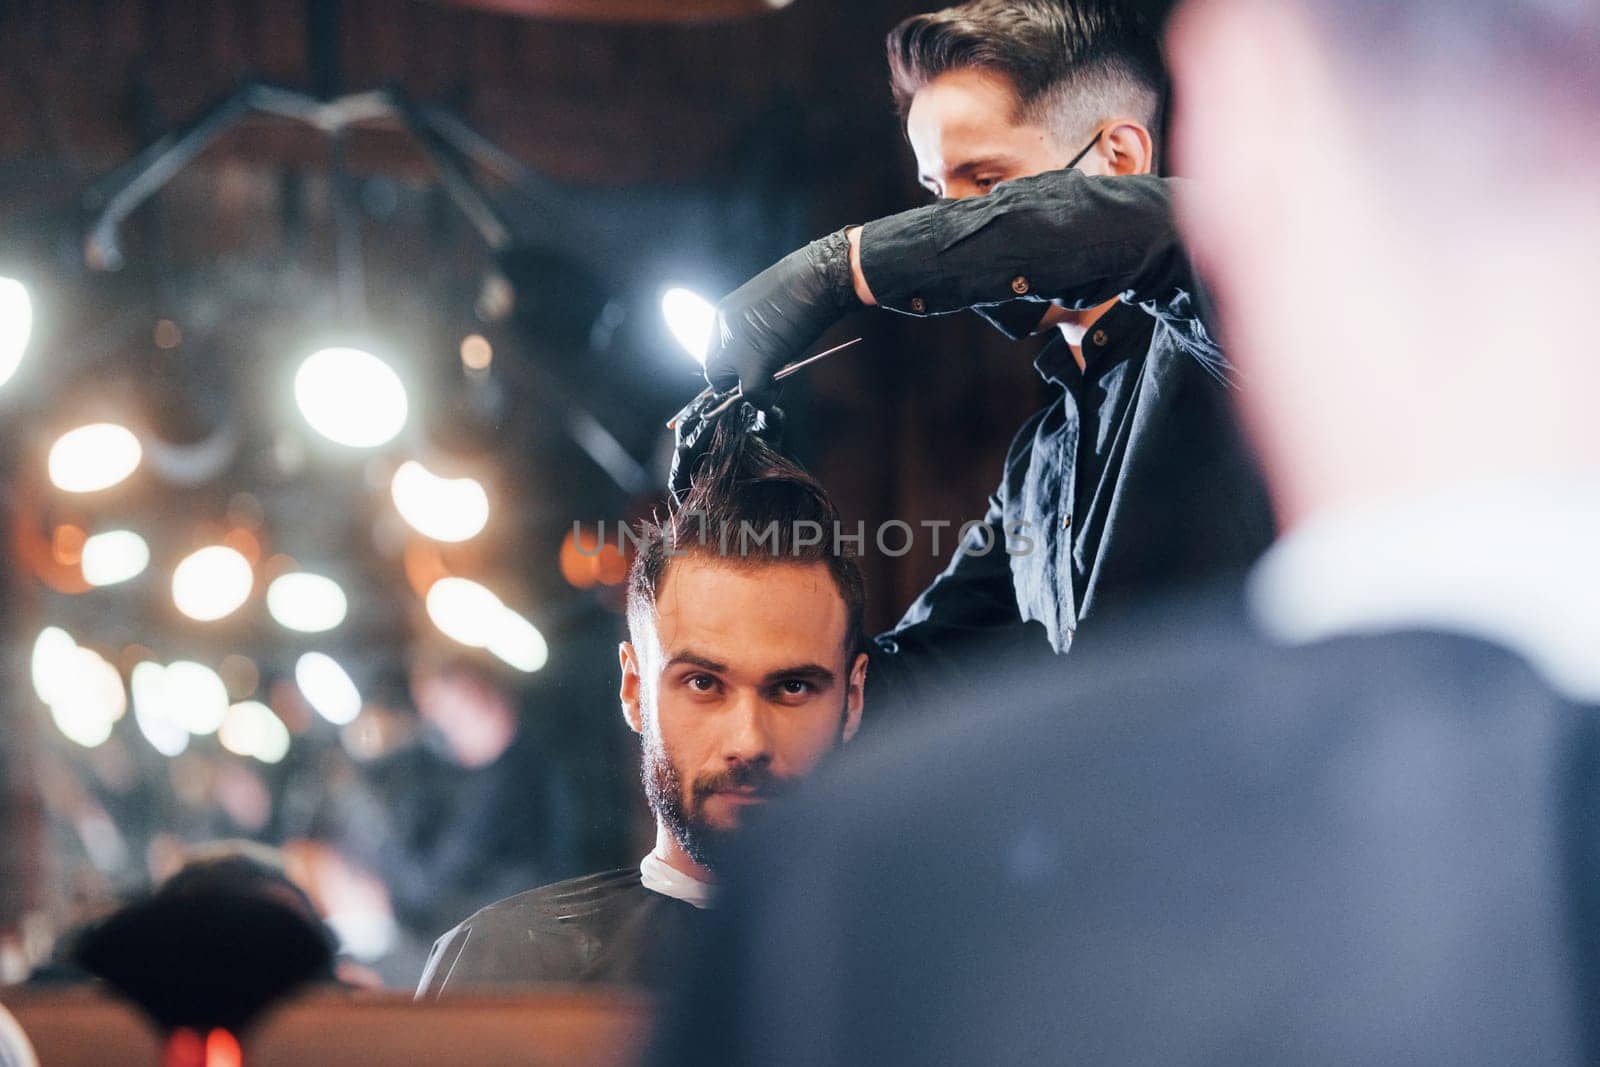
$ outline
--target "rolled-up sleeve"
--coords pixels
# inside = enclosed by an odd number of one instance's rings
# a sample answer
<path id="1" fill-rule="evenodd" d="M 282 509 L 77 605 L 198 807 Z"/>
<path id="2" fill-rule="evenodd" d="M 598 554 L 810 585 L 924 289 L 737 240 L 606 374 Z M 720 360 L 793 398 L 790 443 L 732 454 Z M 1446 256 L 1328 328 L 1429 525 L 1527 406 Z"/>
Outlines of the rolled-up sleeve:
<path id="1" fill-rule="evenodd" d="M 1093 177 L 1068 169 L 1005 182 L 985 196 L 939 202 L 865 224 L 861 238 L 861 270 L 880 306 L 910 314 L 940 314 L 1020 299 L 1057 301 L 1069 307 L 1087 308 L 1119 296 L 1135 303 L 1164 293 L 1189 275 L 1170 204 L 1177 181 L 1150 176 Z"/>

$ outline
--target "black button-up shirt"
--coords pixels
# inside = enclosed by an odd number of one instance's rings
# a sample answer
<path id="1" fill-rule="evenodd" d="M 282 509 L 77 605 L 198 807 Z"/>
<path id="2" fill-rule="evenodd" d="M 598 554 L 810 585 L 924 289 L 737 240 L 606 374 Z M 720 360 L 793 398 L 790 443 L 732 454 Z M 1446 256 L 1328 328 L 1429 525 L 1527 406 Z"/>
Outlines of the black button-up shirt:
<path id="1" fill-rule="evenodd" d="M 879 638 L 872 673 L 881 692 L 893 679 L 999 643 L 1039 641 L 1063 653 L 1085 618 L 1151 594 L 1245 569 L 1270 543 L 1275 527 L 1260 474 L 1235 425 L 1228 365 L 1194 307 L 1195 284 L 1171 215 L 1172 180 L 1146 176 L 1098 178 L 1063 170 L 1001 184 L 987 196 L 942 202 L 865 225 L 861 242 L 862 270 L 880 305 L 908 313 L 935 314 L 1014 301 L 1017 290 L 1080 311 L 1120 297 L 1082 340 L 1086 369 L 1080 372 L 1065 341 L 1058 336 L 1038 356 L 1036 368 L 1062 391 L 1057 400 L 1027 422 L 1014 439 L 982 529 L 974 527 L 942 575 L 918 598 L 895 629 Z"/>

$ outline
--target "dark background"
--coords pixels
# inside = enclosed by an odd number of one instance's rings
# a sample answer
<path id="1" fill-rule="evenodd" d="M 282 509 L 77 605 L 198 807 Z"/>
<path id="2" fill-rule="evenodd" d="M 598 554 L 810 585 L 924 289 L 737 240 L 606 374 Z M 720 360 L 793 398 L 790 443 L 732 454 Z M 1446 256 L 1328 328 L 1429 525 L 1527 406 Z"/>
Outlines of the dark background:
<path id="1" fill-rule="evenodd" d="M 882 35 L 921 2 L 803 0 L 760 18 L 678 25 L 582 24 L 405 0 L 0 1 L 0 273 L 27 280 L 38 320 L 27 363 L 0 395 L 5 515 L 11 546 L 5 601 L 6 731 L 32 740 L 52 847 L 35 892 L 61 928 L 152 876 L 159 844 L 245 836 L 280 844 L 305 837 L 376 854 L 395 830 L 392 765 L 420 744 L 404 676 L 416 656 L 448 655 L 407 576 L 409 539 L 387 501 L 387 471 L 405 457 L 479 476 L 491 489 L 491 526 L 474 541 L 435 553 L 450 571 L 481 579 L 541 627 L 550 643 L 550 665 L 533 676 L 503 675 L 521 707 L 532 772 L 560 783 L 573 843 L 547 864 L 550 879 L 637 860 L 649 830 L 636 782 L 636 747 L 616 708 L 619 588 L 573 586 L 558 564 L 572 522 L 639 518 L 661 498 L 616 484 L 566 430 L 576 409 L 589 412 L 658 487 L 671 446 L 662 422 L 699 388 L 698 369 L 665 333 L 656 301 L 666 284 L 684 284 L 714 298 L 798 244 L 842 226 L 923 203 L 886 88 Z M 1045 397 L 1030 360 L 1036 344 L 1011 345 L 968 316 L 922 321 L 873 311 L 842 322 L 828 342 L 864 335 L 863 345 L 807 371 L 788 388 L 789 447 L 824 480 L 848 522 L 979 518 L 1011 434 Z M 107 744 L 87 751 L 60 737 L 27 682 L 28 652 L 40 627 L 60 624 L 126 671 L 137 659 L 251 657 L 275 709 L 293 718 L 292 661 L 313 646 L 346 662 L 370 707 L 343 733 L 311 720 L 283 765 L 254 768 L 203 738 L 172 762 L 147 747 L 127 717 Z M 342 179 L 327 135 L 276 118 L 250 118 L 210 147 L 122 226 L 123 268 L 91 271 L 82 244 L 98 187 L 133 153 L 251 78 L 330 95 L 386 86 L 451 109 L 510 158 L 485 184 L 514 226 L 516 313 L 496 321 L 479 298 L 496 261 L 446 196 L 429 158 L 396 122 L 369 124 L 342 139 Z M 340 576 L 351 597 L 351 616 L 333 635 L 304 640 L 274 626 L 256 597 L 233 618 L 202 626 L 175 614 L 165 581 L 177 557 L 242 525 L 263 549 Z M 408 381 L 414 418 L 396 443 L 360 458 L 313 440 L 287 399 L 289 374 L 315 338 L 357 326 L 384 341 Z M 192 443 L 231 425 L 242 442 L 224 472 L 195 486 L 164 483 L 148 471 L 93 499 L 65 499 L 43 479 L 44 451 L 58 432 L 111 411 L 168 443 Z M 152 542 L 151 569 L 126 585 L 77 593 L 48 580 L 51 532 L 62 524 L 137 526 Z M 871 626 L 887 628 L 944 563 L 922 542 L 901 559 L 867 551 Z M 357 208 L 362 310 L 341 302 L 334 200 L 341 180 Z M 474 331 L 493 342 L 488 375 L 464 373 L 457 345 Z M 272 812 L 239 819 L 238 789 L 241 775 L 260 780 Z M 157 344 L 158 320 L 179 326 L 179 344 Z M 412 959 L 379 967 L 401 985 Z"/>

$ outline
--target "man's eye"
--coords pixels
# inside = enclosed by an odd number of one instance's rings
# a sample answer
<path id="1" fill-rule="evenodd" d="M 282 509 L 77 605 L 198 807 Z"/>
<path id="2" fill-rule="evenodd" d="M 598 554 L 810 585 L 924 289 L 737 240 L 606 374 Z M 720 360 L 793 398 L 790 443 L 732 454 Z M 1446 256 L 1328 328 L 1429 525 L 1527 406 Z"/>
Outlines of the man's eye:
<path id="1" fill-rule="evenodd" d="M 994 177 L 981 177 L 974 180 L 974 185 L 981 190 L 987 191 L 993 188 L 1001 179 Z"/>
<path id="2" fill-rule="evenodd" d="M 686 679 L 686 683 L 691 690 L 701 693 L 707 693 L 715 690 L 717 683 L 715 678 L 704 674 L 696 674 Z"/>
<path id="3" fill-rule="evenodd" d="M 791 697 L 799 697 L 808 695 L 815 691 L 815 687 L 809 682 L 797 679 L 789 679 L 780 683 L 778 687 L 780 694 Z"/>

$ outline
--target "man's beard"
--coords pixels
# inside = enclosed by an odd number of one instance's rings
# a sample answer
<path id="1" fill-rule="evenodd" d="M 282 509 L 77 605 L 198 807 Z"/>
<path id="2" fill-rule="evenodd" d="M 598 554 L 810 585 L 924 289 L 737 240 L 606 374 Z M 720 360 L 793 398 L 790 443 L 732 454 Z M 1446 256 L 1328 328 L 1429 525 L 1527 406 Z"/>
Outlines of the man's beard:
<path id="1" fill-rule="evenodd" d="M 718 791 L 752 788 L 764 798 L 775 798 L 790 789 L 793 783 L 774 775 L 762 765 L 740 763 L 719 774 L 701 776 L 694 781 L 686 802 L 682 779 L 655 733 L 651 730 L 642 747 L 642 779 L 647 798 L 653 813 L 697 864 L 715 873 L 724 863 L 739 831 L 739 826 L 725 828 L 710 824 L 704 812 L 705 802 Z"/>

